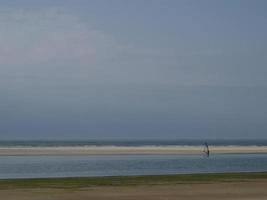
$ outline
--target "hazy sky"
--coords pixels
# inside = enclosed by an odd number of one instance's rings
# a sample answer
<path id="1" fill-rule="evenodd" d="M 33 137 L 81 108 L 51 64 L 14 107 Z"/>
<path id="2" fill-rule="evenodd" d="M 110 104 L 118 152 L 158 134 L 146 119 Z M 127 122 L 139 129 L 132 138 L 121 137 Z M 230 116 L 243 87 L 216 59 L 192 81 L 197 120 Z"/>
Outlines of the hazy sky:
<path id="1" fill-rule="evenodd" d="M 193 138 L 197 139 L 210 138 L 267 138 L 267 1 L 263 0 L 228 0 L 223 1 L 191 0 L 64 0 L 0 0 L 0 139 L 50 139 L 131 138 L 148 139 Z"/>

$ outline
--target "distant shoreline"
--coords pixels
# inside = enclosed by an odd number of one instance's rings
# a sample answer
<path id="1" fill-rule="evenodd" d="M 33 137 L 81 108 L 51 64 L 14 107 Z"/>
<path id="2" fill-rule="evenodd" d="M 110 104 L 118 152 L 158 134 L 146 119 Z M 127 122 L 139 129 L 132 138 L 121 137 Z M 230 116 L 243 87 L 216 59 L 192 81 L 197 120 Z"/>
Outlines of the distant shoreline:
<path id="1" fill-rule="evenodd" d="M 0 156 L 19 156 L 42 155 L 71 155 L 69 156 L 80 155 L 199 155 L 203 154 L 203 146 L 194 146 L 169 145 L 165 146 L 129 146 L 124 146 L 126 147 L 118 146 L 78 146 L 46 147 L 0 147 Z M 238 154 L 261 153 L 267 153 L 267 146 L 210 146 L 211 154 Z"/>

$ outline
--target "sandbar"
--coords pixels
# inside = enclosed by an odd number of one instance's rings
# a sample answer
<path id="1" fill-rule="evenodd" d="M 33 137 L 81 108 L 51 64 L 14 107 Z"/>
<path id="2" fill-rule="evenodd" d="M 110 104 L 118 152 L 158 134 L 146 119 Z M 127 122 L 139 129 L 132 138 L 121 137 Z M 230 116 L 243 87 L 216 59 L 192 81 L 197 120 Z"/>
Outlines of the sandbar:
<path id="1" fill-rule="evenodd" d="M 64 146 L 66 147 L 0 147 L 0 156 L 31 155 L 154 155 L 168 155 L 166 154 L 175 155 L 199 155 L 203 154 L 203 146 L 143 146 L 139 147 L 101 146 L 74 146 L 70 147 Z M 222 154 L 259 153 L 267 153 L 267 146 L 210 146 L 210 150 L 211 154 Z"/>

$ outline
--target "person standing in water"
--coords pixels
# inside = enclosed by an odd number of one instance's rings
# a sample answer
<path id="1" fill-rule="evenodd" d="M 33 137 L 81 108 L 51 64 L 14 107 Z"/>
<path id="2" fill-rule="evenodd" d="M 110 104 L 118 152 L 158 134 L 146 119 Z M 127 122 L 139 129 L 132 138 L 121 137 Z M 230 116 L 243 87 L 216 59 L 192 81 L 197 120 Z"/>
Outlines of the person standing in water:
<path id="1" fill-rule="evenodd" d="M 205 153 L 208 158 L 210 154 L 210 152 L 209 147 L 207 142 L 204 143 L 204 148 L 203 152 Z"/>

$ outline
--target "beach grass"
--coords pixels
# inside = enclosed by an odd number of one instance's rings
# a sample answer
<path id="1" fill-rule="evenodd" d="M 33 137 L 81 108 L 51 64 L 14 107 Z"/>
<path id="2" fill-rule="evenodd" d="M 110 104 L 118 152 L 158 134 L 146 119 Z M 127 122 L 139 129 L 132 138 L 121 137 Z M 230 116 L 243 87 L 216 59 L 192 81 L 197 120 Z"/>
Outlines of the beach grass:
<path id="1" fill-rule="evenodd" d="M 237 182 L 259 180 L 267 180 L 267 172 L 259 172 L 255 173 L 218 173 L 196 174 L 172 175 L 160 175 L 138 176 L 123 176 L 101 177 L 85 177 L 63 178 L 44 178 L 22 179 L 0 179 L 0 189 L 10 189 L 45 188 L 72 189 L 92 187 L 99 186 L 123 186 L 146 185 L 155 185 L 178 184 L 182 184 L 186 183 L 190 184 L 199 183 L 222 182 Z"/>

